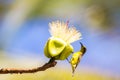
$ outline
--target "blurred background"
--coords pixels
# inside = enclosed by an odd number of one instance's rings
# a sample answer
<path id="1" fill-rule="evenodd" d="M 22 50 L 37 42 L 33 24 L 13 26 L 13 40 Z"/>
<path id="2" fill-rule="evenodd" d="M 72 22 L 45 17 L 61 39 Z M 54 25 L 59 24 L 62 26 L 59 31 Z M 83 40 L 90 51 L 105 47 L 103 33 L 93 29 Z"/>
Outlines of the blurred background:
<path id="1" fill-rule="evenodd" d="M 58 20 L 66 22 L 69 20 L 69 26 L 70 26 L 74 25 L 82 34 L 82 39 L 76 42 L 72 43 L 72 44 L 77 52 L 80 48 L 80 46 L 79 42 L 81 42 L 87 47 L 87 51 L 85 55 L 83 57 L 80 64 L 77 68 L 74 77 L 72 77 L 72 72 L 70 64 L 65 60 L 66 61 L 58 61 L 58 64 L 53 68 L 51 68 L 43 72 L 40 72 L 32 74 L 0 74 L 0 79 L 3 80 L 27 80 L 25 79 L 34 80 L 120 80 L 120 25 L 120 0 L 0 0 L 0 68 L 32 68 L 43 65 L 44 63 L 48 62 L 49 59 L 45 57 L 43 52 L 44 46 L 47 40 L 50 36 L 49 31 L 49 25 L 48 27 L 49 22 L 55 21 Z"/>

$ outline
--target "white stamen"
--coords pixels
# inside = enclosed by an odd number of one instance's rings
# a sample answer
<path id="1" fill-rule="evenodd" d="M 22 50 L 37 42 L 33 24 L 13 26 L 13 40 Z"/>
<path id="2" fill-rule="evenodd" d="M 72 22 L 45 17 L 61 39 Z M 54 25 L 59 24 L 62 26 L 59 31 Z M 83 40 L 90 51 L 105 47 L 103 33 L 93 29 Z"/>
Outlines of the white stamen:
<path id="1" fill-rule="evenodd" d="M 50 28 L 49 32 L 50 30 L 51 36 L 52 36 L 63 39 L 65 42 L 70 43 L 71 43 L 80 39 L 81 39 L 81 34 L 78 30 L 77 31 L 75 27 L 71 27 L 69 28 L 67 24 L 66 26 L 66 23 L 58 21 L 50 23 L 49 24 Z"/>

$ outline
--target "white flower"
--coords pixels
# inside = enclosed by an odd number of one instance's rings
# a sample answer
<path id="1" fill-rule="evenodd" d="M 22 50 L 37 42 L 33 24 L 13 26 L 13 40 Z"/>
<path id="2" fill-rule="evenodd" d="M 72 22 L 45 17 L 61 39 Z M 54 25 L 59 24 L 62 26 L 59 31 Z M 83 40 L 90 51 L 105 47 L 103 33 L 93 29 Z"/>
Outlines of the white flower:
<path id="1" fill-rule="evenodd" d="M 81 39 L 81 34 L 78 30 L 77 31 L 75 27 L 68 27 L 67 23 L 62 22 L 58 21 L 54 21 L 56 22 L 49 23 L 50 28 L 49 32 L 50 31 L 52 37 L 55 37 L 63 39 L 65 42 L 70 43 L 71 43 L 80 39 Z"/>

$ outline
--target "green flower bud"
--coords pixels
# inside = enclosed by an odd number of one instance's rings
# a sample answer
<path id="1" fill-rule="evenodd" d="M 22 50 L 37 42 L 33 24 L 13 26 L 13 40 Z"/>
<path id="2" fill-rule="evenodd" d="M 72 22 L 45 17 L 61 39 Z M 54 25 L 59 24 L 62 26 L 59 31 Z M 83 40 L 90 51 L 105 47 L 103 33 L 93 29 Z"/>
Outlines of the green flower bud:
<path id="1" fill-rule="evenodd" d="M 65 48 L 60 55 L 59 59 L 61 60 L 65 60 L 73 51 L 73 47 L 69 44 L 67 44 Z"/>
<path id="2" fill-rule="evenodd" d="M 59 38 L 51 37 L 47 42 L 44 49 L 44 53 L 46 57 L 51 58 L 53 57 L 57 60 L 63 60 L 67 58 L 73 51 L 73 47 L 69 44 L 68 44 L 63 40 Z"/>
<path id="3" fill-rule="evenodd" d="M 44 53 L 46 57 L 51 58 L 51 57 L 48 51 L 48 44 L 50 40 L 49 39 L 45 45 L 44 49 Z"/>
<path id="4" fill-rule="evenodd" d="M 45 56 L 47 56 L 49 58 L 58 56 L 64 49 L 66 45 L 66 44 L 62 39 L 51 37 L 47 42 L 44 49 Z"/>

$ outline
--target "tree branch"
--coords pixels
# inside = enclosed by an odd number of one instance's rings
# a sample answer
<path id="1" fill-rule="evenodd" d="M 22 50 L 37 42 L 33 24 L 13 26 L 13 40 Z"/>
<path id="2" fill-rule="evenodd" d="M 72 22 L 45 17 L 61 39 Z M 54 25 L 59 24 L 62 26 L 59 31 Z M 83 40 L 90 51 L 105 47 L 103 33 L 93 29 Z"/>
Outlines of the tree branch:
<path id="1" fill-rule="evenodd" d="M 13 68 L 9 69 L 3 69 L 5 68 L 0 69 L 0 74 L 7 74 L 9 73 L 14 74 L 12 73 L 16 74 L 21 73 L 19 74 L 26 73 L 34 73 L 40 71 L 44 71 L 49 68 L 54 67 L 57 63 L 53 58 L 49 60 L 49 62 L 40 67 L 35 68 L 31 69 L 11 69 Z"/>

